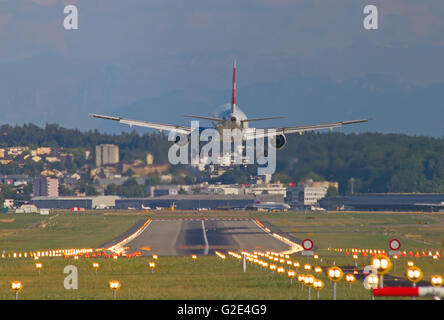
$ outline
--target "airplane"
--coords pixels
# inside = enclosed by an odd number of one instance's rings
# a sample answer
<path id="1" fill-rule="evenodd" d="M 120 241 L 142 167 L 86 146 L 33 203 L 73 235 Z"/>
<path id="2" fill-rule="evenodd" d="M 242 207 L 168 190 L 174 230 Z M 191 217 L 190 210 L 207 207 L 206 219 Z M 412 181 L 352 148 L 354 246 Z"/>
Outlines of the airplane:
<path id="1" fill-rule="evenodd" d="M 151 207 L 149 206 L 144 206 L 142 203 L 141 208 L 144 210 L 151 210 Z"/>
<path id="2" fill-rule="evenodd" d="M 277 150 L 281 150 L 286 144 L 286 134 L 298 133 L 301 134 L 305 132 L 317 130 L 330 129 L 358 123 L 368 122 L 371 119 L 365 119 L 336 122 L 321 124 L 271 128 L 266 128 L 256 132 L 257 128 L 249 128 L 249 123 L 259 121 L 285 118 L 280 116 L 257 118 L 248 119 L 246 115 L 236 103 L 236 74 L 237 64 L 235 59 L 233 66 L 233 83 L 231 104 L 228 103 L 222 106 L 222 110 L 217 116 L 213 117 L 190 115 L 182 115 L 185 117 L 212 121 L 213 126 L 212 128 L 218 130 L 222 138 L 222 129 L 245 129 L 245 134 L 242 139 L 247 140 L 265 138 L 271 138 L 270 143 L 271 147 Z M 192 128 L 188 126 L 161 123 L 138 120 L 134 120 L 120 117 L 102 115 L 90 113 L 89 115 L 96 118 L 116 121 L 131 126 L 136 126 L 145 127 L 161 131 L 174 131 L 176 135 L 174 143 L 181 147 L 189 144 Z M 207 128 L 199 128 L 203 130 Z"/>
<path id="3" fill-rule="evenodd" d="M 283 203 L 273 202 L 261 202 L 256 195 L 257 194 L 253 194 L 254 196 L 254 203 L 252 206 L 248 206 L 248 208 L 252 208 L 258 210 L 278 211 L 289 211 L 287 210 L 291 208 L 288 204 L 281 202 Z"/>
<path id="4" fill-rule="evenodd" d="M 309 210 L 309 211 L 318 212 L 324 212 L 327 210 L 323 208 L 318 206 L 311 206 Z"/>

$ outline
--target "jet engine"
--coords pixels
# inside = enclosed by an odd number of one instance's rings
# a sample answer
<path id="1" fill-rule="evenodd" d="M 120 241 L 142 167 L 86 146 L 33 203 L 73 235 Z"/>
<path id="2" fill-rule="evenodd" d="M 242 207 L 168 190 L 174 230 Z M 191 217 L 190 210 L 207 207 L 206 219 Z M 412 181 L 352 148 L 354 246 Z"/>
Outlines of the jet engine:
<path id="1" fill-rule="evenodd" d="M 279 150 L 283 149 L 286 144 L 286 138 L 284 134 L 279 134 L 271 138 L 270 143 L 273 148 L 277 150 Z"/>
<path id="2" fill-rule="evenodd" d="M 187 145 L 189 143 L 190 139 L 190 135 L 182 134 L 177 134 L 174 140 L 174 144 L 176 144 L 181 147 Z"/>

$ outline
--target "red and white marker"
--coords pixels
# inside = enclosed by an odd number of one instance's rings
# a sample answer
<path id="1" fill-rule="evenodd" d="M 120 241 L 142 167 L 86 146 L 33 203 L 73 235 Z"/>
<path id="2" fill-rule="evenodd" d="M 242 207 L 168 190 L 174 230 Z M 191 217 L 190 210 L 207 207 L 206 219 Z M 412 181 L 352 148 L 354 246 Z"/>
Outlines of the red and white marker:
<path id="1" fill-rule="evenodd" d="M 393 239 L 389 241 L 389 246 L 391 250 L 395 251 L 399 250 L 401 246 L 401 242 L 397 239 Z"/>
<path id="2" fill-rule="evenodd" d="M 309 251 L 313 248 L 314 245 L 312 240 L 308 239 L 304 239 L 302 242 L 302 246 L 304 250 Z"/>
<path id="3" fill-rule="evenodd" d="M 376 296 L 415 296 L 413 297 L 420 296 L 429 296 L 444 297 L 444 288 L 438 287 L 386 287 L 380 288 L 373 289 L 373 295 Z"/>

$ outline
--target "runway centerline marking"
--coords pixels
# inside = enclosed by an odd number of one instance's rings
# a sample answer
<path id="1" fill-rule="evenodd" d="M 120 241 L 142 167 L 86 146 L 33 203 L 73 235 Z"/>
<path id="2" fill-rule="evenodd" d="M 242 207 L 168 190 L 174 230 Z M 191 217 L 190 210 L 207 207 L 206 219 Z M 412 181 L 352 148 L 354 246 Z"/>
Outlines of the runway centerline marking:
<path id="1" fill-rule="evenodd" d="M 201 220 L 202 226 L 203 235 L 205 243 L 205 247 L 204 254 L 207 255 L 208 255 L 209 249 L 209 245 L 206 233 L 204 222 L 204 220 Z"/>

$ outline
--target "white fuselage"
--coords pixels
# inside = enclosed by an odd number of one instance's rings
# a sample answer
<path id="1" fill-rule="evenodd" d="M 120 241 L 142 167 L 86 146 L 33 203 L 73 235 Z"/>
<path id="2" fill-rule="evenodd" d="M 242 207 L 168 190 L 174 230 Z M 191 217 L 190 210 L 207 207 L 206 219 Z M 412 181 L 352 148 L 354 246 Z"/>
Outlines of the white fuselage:
<path id="1" fill-rule="evenodd" d="M 222 129 L 243 129 L 248 128 L 248 122 L 242 122 L 243 120 L 247 120 L 247 116 L 237 105 L 233 113 L 231 109 L 231 104 L 227 103 L 222 106 L 223 110 L 218 113 L 217 117 L 224 120 L 220 122 L 213 122 L 213 124 L 217 130 L 221 133 Z"/>
<path id="2" fill-rule="evenodd" d="M 288 204 L 284 203 L 268 202 L 264 203 L 256 203 L 255 202 L 254 207 L 263 209 L 274 210 L 287 210 L 291 208 Z"/>

